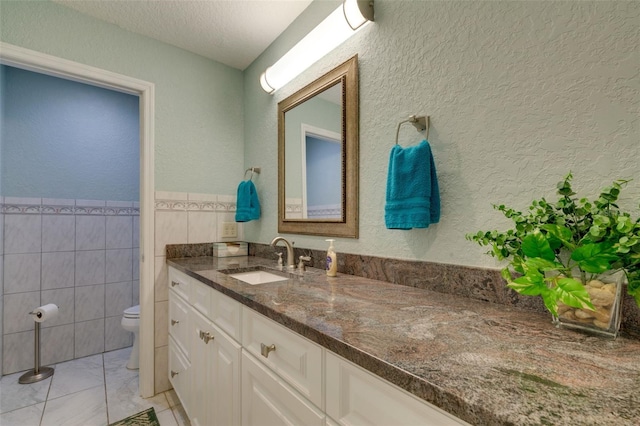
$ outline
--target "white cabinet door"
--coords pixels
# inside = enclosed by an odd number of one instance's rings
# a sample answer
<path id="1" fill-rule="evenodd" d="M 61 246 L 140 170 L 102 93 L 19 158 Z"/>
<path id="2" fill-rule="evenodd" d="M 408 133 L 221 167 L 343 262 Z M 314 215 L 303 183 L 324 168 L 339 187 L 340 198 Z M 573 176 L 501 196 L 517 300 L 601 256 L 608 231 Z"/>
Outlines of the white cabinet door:
<path id="1" fill-rule="evenodd" d="M 324 426 L 325 422 L 324 414 L 266 367 L 257 361 L 243 350 L 242 357 L 242 426 L 282 426 L 286 425 L 293 426 Z"/>
<path id="2" fill-rule="evenodd" d="M 367 371 L 332 353 L 326 352 L 326 413 L 340 425 L 405 426 L 430 426 L 467 425 L 463 421 L 387 382 Z"/>
<path id="3" fill-rule="evenodd" d="M 172 267 L 169 267 L 169 288 L 177 292 L 183 298 L 188 301 L 189 299 L 189 286 L 192 280 L 188 275 Z"/>
<path id="4" fill-rule="evenodd" d="M 322 392 L 322 348 L 318 345 L 264 316 L 248 308 L 243 308 L 243 347 L 257 359 L 265 364 L 308 399 L 319 407 L 323 407 Z"/>
<path id="5" fill-rule="evenodd" d="M 227 336 L 209 320 L 196 311 L 191 310 L 191 320 L 192 332 L 190 333 L 192 349 L 191 362 L 192 366 L 191 399 L 191 413 L 190 420 L 193 425 L 208 426 L 217 426 L 238 425 L 240 421 L 240 362 L 241 346 Z"/>
<path id="6" fill-rule="evenodd" d="M 188 324 L 190 307 L 187 302 L 178 295 L 179 294 L 173 290 L 169 290 L 169 320 L 168 331 L 169 335 L 173 337 L 174 341 L 183 352 L 187 359 L 189 359 L 189 345 L 190 345 L 188 333 L 190 329 Z"/>
<path id="7" fill-rule="evenodd" d="M 191 412 L 191 399 L 190 378 L 191 368 L 189 362 L 176 344 L 172 336 L 169 336 L 169 358 L 168 362 L 169 368 L 169 377 L 174 389 L 184 408 L 188 416 Z"/>

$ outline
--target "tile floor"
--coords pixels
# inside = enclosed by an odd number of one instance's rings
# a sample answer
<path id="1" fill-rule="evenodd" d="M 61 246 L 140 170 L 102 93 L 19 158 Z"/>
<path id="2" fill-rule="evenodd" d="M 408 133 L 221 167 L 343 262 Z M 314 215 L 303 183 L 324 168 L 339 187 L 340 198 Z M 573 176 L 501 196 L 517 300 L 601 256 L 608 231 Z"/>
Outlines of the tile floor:
<path id="1" fill-rule="evenodd" d="M 26 385 L 18 384 L 18 379 L 23 373 L 17 373 L 5 376 L 0 379 L 0 426 L 104 426 L 132 415 L 153 406 L 162 426 L 188 426 L 189 422 L 173 390 L 159 394 L 149 399 L 142 399 L 138 393 L 138 372 L 126 369 L 125 365 L 131 351 L 131 347 L 56 364 L 54 376 L 40 382 Z"/>

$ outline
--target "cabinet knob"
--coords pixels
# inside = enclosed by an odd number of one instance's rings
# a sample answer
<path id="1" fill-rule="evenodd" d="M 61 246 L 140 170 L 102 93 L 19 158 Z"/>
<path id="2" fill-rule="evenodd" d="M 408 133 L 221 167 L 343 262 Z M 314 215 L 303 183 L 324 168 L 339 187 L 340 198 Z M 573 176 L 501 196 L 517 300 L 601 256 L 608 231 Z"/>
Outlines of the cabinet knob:
<path id="1" fill-rule="evenodd" d="M 179 282 L 175 281 L 172 280 L 171 282 L 171 286 L 174 287 L 180 284 Z"/>
<path id="2" fill-rule="evenodd" d="M 207 345 L 210 340 L 214 340 L 215 337 L 210 334 L 209 332 L 205 332 L 201 330 L 199 333 L 199 336 Z"/>
<path id="3" fill-rule="evenodd" d="M 171 325 L 173 326 L 179 323 L 179 320 L 177 320 L 171 319 Z"/>
<path id="4" fill-rule="evenodd" d="M 275 351 L 276 349 L 275 344 L 268 345 L 268 346 L 263 343 L 261 343 L 261 355 L 265 357 L 266 358 L 268 358 L 270 352 Z"/>
<path id="5" fill-rule="evenodd" d="M 172 378 L 180 373 L 177 372 L 172 370 L 171 371 L 170 373 L 171 377 Z"/>

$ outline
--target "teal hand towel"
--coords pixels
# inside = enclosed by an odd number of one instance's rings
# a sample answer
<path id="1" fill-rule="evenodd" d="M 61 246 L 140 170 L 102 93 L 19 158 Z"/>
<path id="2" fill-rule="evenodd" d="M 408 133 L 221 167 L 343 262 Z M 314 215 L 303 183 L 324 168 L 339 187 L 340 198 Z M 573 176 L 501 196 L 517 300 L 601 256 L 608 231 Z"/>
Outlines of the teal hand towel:
<path id="1" fill-rule="evenodd" d="M 259 219 L 260 215 L 260 204 L 255 186 L 251 180 L 243 181 L 238 185 L 236 204 L 236 211 L 235 218 L 236 222 L 247 222 L 253 220 Z"/>
<path id="2" fill-rule="evenodd" d="M 392 148 L 390 155 L 387 183 L 385 214 L 385 224 L 388 229 L 399 229 L 406 230 L 414 228 L 426 228 L 431 224 L 440 222 L 440 197 L 435 165 L 429 143 L 424 139 L 419 145 L 406 148 L 396 145 Z"/>

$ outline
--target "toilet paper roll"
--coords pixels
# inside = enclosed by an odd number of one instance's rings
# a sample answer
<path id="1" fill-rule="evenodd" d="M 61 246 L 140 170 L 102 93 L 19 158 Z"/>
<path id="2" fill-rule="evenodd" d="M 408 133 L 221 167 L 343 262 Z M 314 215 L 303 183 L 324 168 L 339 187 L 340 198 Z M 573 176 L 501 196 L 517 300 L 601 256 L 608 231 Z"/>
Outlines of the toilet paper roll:
<path id="1" fill-rule="evenodd" d="M 53 304 L 47 304 L 37 308 L 33 312 L 35 321 L 40 323 L 45 321 L 50 320 L 56 316 L 59 310 L 57 305 Z"/>

